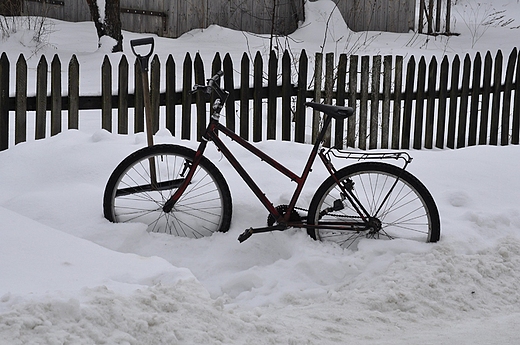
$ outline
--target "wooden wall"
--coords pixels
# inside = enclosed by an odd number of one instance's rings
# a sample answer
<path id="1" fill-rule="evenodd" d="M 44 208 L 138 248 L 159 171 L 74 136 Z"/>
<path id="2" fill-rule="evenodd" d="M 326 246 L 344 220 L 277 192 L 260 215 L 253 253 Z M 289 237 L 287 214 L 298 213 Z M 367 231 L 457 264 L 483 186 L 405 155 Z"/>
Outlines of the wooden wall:
<path id="1" fill-rule="evenodd" d="M 123 29 L 134 32 L 153 33 L 166 37 L 178 37 L 184 33 L 197 28 L 206 28 L 213 23 L 224 27 L 256 33 L 270 34 L 272 29 L 274 34 L 290 34 L 297 28 L 298 22 L 304 20 L 304 0 L 120 0 L 122 12 L 121 17 Z M 353 31 L 378 31 L 407 32 L 415 28 L 415 0 L 334 0 L 348 25 Z M 90 21 L 90 13 L 85 0 L 26 0 L 26 14 L 41 15 L 68 21 Z M 276 3 L 276 12 L 273 22 L 273 7 Z"/>

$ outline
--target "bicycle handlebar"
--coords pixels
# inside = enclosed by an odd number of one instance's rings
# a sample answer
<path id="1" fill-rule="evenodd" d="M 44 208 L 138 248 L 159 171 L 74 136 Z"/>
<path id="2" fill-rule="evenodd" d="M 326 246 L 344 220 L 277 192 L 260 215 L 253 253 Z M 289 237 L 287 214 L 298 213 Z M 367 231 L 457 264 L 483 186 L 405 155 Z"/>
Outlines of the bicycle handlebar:
<path id="1" fill-rule="evenodd" d="M 209 79 L 207 79 L 207 85 L 194 85 L 193 90 L 190 92 L 195 93 L 200 90 L 209 96 L 212 92 L 216 92 L 217 96 L 224 102 L 229 94 L 229 93 L 221 88 L 218 82 L 219 82 L 220 78 L 224 75 L 224 71 L 219 71 L 213 76 Z"/>

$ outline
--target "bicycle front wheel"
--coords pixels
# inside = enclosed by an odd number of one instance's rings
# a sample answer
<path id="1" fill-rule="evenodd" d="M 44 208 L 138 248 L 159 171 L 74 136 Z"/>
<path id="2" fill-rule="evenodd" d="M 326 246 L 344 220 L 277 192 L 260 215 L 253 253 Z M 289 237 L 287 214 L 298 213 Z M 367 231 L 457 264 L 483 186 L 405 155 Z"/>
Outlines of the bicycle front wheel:
<path id="1" fill-rule="evenodd" d="M 196 151 L 180 146 L 164 144 L 146 147 L 131 154 L 120 163 L 109 178 L 104 194 L 103 205 L 105 218 L 113 222 L 142 222 L 148 226 L 148 231 L 172 234 L 185 237 L 196 238 L 208 236 L 217 231 L 226 232 L 230 226 L 232 211 L 232 203 L 229 188 L 224 178 L 220 172 L 207 158 L 203 157 L 188 187 L 174 207 L 171 212 L 165 213 L 162 206 L 173 194 L 184 180 Z"/>
<path id="2" fill-rule="evenodd" d="M 308 220 L 308 225 L 317 225 L 329 223 L 339 224 L 343 223 L 347 229 L 349 224 L 358 223 L 357 227 L 351 226 L 349 230 L 309 228 L 308 233 L 313 239 L 329 242 L 334 242 L 345 248 L 352 246 L 361 238 L 393 239 L 398 238 L 410 239 L 426 242 L 437 242 L 440 237 L 440 220 L 438 210 L 433 198 L 427 189 L 418 179 L 408 172 L 393 165 L 377 162 L 363 162 L 340 169 L 335 175 L 340 184 L 349 190 L 353 201 L 359 205 L 356 209 L 340 188 L 334 177 L 330 177 L 323 182 L 316 192 L 309 207 Z M 361 214 L 360 210 L 364 210 L 368 214 Z"/>

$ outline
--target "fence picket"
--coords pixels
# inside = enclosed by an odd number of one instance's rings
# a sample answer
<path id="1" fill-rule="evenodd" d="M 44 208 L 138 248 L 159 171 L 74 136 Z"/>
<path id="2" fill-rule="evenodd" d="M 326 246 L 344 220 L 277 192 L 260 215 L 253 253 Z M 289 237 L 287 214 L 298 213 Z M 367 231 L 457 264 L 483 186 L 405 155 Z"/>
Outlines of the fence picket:
<path id="1" fill-rule="evenodd" d="M 325 57 L 325 67 L 324 90 L 324 103 L 328 104 L 332 104 L 333 98 L 333 91 L 335 82 L 334 69 L 335 71 L 334 58 L 334 53 L 327 53 Z M 324 140 L 324 144 L 327 148 L 331 146 L 331 127 L 335 125 L 336 121 L 333 119 L 332 121 L 333 125 L 329 126 L 326 132 Z"/>
<path id="2" fill-rule="evenodd" d="M 488 143 L 488 139 L 489 113 L 490 97 L 491 93 L 492 67 L 492 57 L 489 51 L 485 56 L 484 63 L 483 78 L 482 101 L 481 100 L 480 120 L 479 141 L 479 145 L 484 145 Z"/>
<path id="3" fill-rule="evenodd" d="M 232 60 L 230 55 L 226 53 L 223 64 L 224 80 L 224 88 L 231 91 L 226 104 L 226 127 L 234 131 L 236 130 L 235 115 L 235 104 L 236 96 L 234 90 L 235 90 L 234 81 L 234 73 Z"/>
<path id="4" fill-rule="evenodd" d="M 43 54 L 39 61 L 37 69 L 36 104 L 36 120 L 35 135 L 35 139 L 41 139 L 45 138 L 46 130 L 46 121 L 47 99 L 47 78 L 48 64 L 46 59 Z"/>
<path id="5" fill-rule="evenodd" d="M 412 55 L 407 65 L 406 80 L 405 96 L 404 94 L 405 100 L 402 128 L 402 132 L 401 147 L 405 149 L 409 149 L 410 145 L 411 130 L 412 116 L 413 96 L 415 81 L 415 60 Z"/>
<path id="6" fill-rule="evenodd" d="M 457 108 L 458 94 L 457 96 L 459 82 L 460 68 L 460 58 L 456 55 L 452 63 L 452 70 L 450 88 L 450 101 L 448 122 L 447 143 L 447 147 L 452 149 L 455 148 L 455 132 L 456 126 Z"/>
<path id="7" fill-rule="evenodd" d="M 513 117 L 512 124 L 512 134 L 511 143 L 515 145 L 520 144 L 520 82 L 517 80 L 515 83 L 514 90 L 515 94 L 514 99 Z M 517 79 L 520 75 L 520 52 L 517 56 L 516 74 Z"/>
<path id="8" fill-rule="evenodd" d="M 346 89 L 347 59 L 347 54 L 341 54 L 339 60 L 337 72 L 337 88 L 336 105 L 343 106 L 345 105 L 345 99 L 347 98 Z M 335 141 L 334 146 L 337 148 L 343 148 L 344 144 L 345 120 L 341 121 L 335 121 Z"/>
<path id="9" fill-rule="evenodd" d="M 473 67 L 472 82 L 471 103 L 469 115 L 468 145 L 469 146 L 476 145 L 477 141 L 477 124 L 478 116 L 479 100 L 480 96 L 479 96 L 481 76 L 482 63 L 480 54 L 478 52 L 474 60 Z"/>
<path id="10" fill-rule="evenodd" d="M 500 99 L 501 98 L 500 91 L 502 76 L 502 72 L 503 56 L 501 51 L 499 50 L 495 57 L 494 71 L 493 94 L 491 112 L 490 136 L 489 143 L 491 145 L 498 145 L 498 139 L 500 111 L 501 106 Z"/>
<path id="11" fill-rule="evenodd" d="M 359 60 L 357 55 L 351 55 L 349 59 L 349 77 L 348 90 L 349 100 L 348 105 L 356 110 L 356 115 L 348 118 L 347 123 L 347 147 L 355 147 L 356 137 L 356 124 L 359 112 L 357 109 L 357 93 L 358 71 L 358 64 Z"/>
<path id="12" fill-rule="evenodd" d="M 240 135 L 244 140 L 249 140 L 249 122 L 250 124 L 249 115 L 249 87 L 250 65 L 250 60 L 247 54 L 244 53 L 241 60 L 241 75 L 240 98 L 243 100 L 248 100 L 240 102 Z"/>
<path id="13" fill-rule="evenodd" d="M 61 89 L 61 63 L 59 59 L 58 55 L 55 54 L 51 63 L 51 136 L 56 135 L 61 132 L 62 122 L 62 116 L 61 112 L 62 108 Z"/>
<path id="14" fill-rule="evenodd" d="M 271 51 L 268 61 L 268 84 L 267 107 L 267 139 L 276 139 L 277 113 L 277 82 L 278 70 L 278 59 L 275 52 Z"/>
<path id="15" fill-rule="evenodd" d="M 367 118 L 368 111 L 369 89 L 369 83 L 370 79 L 369 76 L 370 72 L 369 67 L 369 56 L 362 56 L 361 61 L 361 86 L 360 109 L 358 118 L 359 124 L 359 139 L 358 144 L 360 149 L 366 149 L 367 134 L 368 128 L 368 116 Z"/>
<path id="16" fill-rule="evenodd" d="M 322 83 L 323 61 L 323 53 L 316 53 L 315 56 L 314 82 L 313 102 L 321 102 L 322 94 L 321 96 L 322 90 Z M 321 117 L 321 113 L 317 110 L 313 110 L 312 123 L 312 142 L 315 141 L 320 128 Z"/>
<path id="17" fill-rule="evenodd" d="M 253 141 L 258 142 L 262 140 L 262 97 L 261 92 L 263 84 L 263 62 L 261 54 L 258 51 L 254 59 L 253 90 Z"/>
<path id="18" fill-rule="evenodd" d="M 26 141 L 27 135 L 26 131 L 27 125 L 27 64 L 25 59 L 21 53 L 16 64 L 16 97 L 15 124 L 15 144 Z"/>
<path id="19" fill-rule="evenodd" d="M 403 56 L 397 56 L 395 61 L 394 82 L 394 97 L 393 101 L 394 103 L 392 121 L 392 149 L 397 149 L 400 147 L 399 142 L 401 135 L 400 129 L 401 131 L 402 93 L 403 67 Z"/>
<path id="20" fill-rule="evenodd" d="M 110 60 L 106 55 L 102 65 L 102 82 L 101 80 L 102 88 L 102 128 L 110 132 L 112 131 L 112 68 Z"/>
<path id="21" fill-rule="evenodd" d="M 464 61 L 463 67 L 462 88 L 461 94 L 459 98 L 460 102 L 458 118 L 457 145 L 457 148 L 461 148 L 466 146 L 466 129 L 468 113 L 468 101 L 470 90 L 471 63 L 469 55 L 470 54 L 466 54 Z"/>
<path id="22" fill-rule="evenodd" d="M 206 103 L 205 96 L 202 92 L 195 93 L 196 101 L 197 125 L 196 123 L 197 131 L 197 140 L 201 140 L 204 131 L 207 125 L 206 116 Z M 197 52 L 194 61 L 194 66 L 195 84 L 200 85 L 205 85 L 205 81 L 204 66 L 200 54 Z"/>
<path id="23" fill-rule="evenodd" d="M 305 50 L 302 50 L 299 61 L 298 72 L 298 85 L 297 98 L 295 120 L 295 141 L 301 143 L 305 142 L 305 111 L 306 91 L 307 87 L 308 67 L 308 58 Z"/>
<path id="24" fill-rule="evenodd" d="M 508 59 L 505 77 L 504 92 L 502 103 L 503 104 L 502 109 L 501 137 L 501 145 L 508 145 L 510 132 L 509 133 L 510 125 L 510 120 L 511 116 L 510 111 L 511 99 L 511 95 L 513 87 L 513 76 L 516 62 L 517 58 L 517 51 L 515 47 L 510 54 Z"/>
<path id="25" fill-rule="evenodd" d="M 172 135 L 176 135 L 176 106 L 177 102 L 176 85 L 176 65 L 174 60 L 171 54 L 167 57 L 166 66 L 166 91 L 166 98 L 165 102 L 166 108 L 166 122 L 165 126 L 167 130 L 169 130 Z"/>
<path id="26" fill-rule="evenodd" d="M 192 60 L 190 54 L 186 53 L 183 65 L 183 83 L 182 100 L 181 139 L 191 139 L 191 100 L 192 97 L 190 92 L 193 85 L 192 80 Z"/>
<path id="27" fill-rule="evenodd" d="M 289 55 L 288 51 L 285 51 L 282 58 L 282 95 L 281 93 L 282 101 L 281 109 L 282 119 L 282 140 L 287 141 L 291 140 L 291 110 L 292 78 L 291 59 Z"/>
<path id="28" fill-rule="evenodd" d="M 68 84 L 68 129 L 79 129 L 79 104 L 80 100 L 79 79 L 80 81 L 79 63 L 75 54 L 71 58 L 68 69 L 69 73 Z M 128 77 L 127 82 L 128 84 Z"/>
<path id="29" fill-rule="evenodd" d="M 433 148 L 434 125 L 435 111 L 435 92 L 437 81 L 437 66 L 438 66 L 436 58 L 432 57 L 429 64 L 428 73 L 428 82 L 427 101 L 425 119 L 425 139 L 424 146 L 429 149 Z"/>
<path id="30" fill-rule="evenodd" d="M 143 91 L 142 76 L 141 67 L 139 61 L 135 58 L 134 67 L 134 73 L 135 77 L 134 82 L 134 128 L 134 132 L 137 133 L 144 132 L 144 122 L 145 124 L 144 115 L 144 104 Z"/>
<path id="31" fill-rule="evenodd" d="M 392 72 L 392 56 L 385 56 L 383 62 L 383 93 L 382 110 L 381 129 L 382 133 L 381 138 L 381 148 L 386 149 L 389 147 L 390 121 L 390 112 L 391 90 L 392 82 L 391 78 Z"/>
<path id="32" fill-rule="evenodd" d="M 8 105 L 9 97 L 9 61 L 7 57 L 6 53 L 2 53 L 0 60 L 0 151 L 8 148 L 9 144 L 9 109 Z"/>
<path id="33" fill-rule="evenodd" d="M 445 55 L 441 63 L 440 75 L 439 88 L 439 96 L 437 125 L 436 146 L 438 148 L 444 148 L 445 141 L 446 123 L 446 111 L 448 92 L 448 76 L 449 66 L 448 59 Z"/>
<path id="34" fill-rule="evenodd" d="M 160 87 L 161 69 L 161 65 L 159 59 L 157 55 L 155 55 L 152 60 L 150 64 L 150 95 L 151 111 L 150 109 L 152 120 L 152 128 L 154 134 L 159 130 L 159 122 L 160 100 Z"/>
<path id="35" fill-rule="evenodd" d="M 425 97 L 426 75 L 426 62 L 424 57 L 421 57 L 418 67 L 417 80 L 417 84 L 416 101 L 414 122 L 413 145 L 413 149 L 420 149 L 422 145 L 423 129 L 423 121 L 424 105 Z"/>
<path id="36" fill-rule="evenodd" d="M 119 70 L 118 79 L 118 124 L 117 126 L 119 134 L 128 134 L 128 92 L 129 66 L 127 58 L 123 55 L 122 59 L 120 61 L 118 69 Z"/>
<path id="37" fill-rule="evenodd" d="M 369 148 L 373 149 L 377 148 L 378 142 L 379 120 L 379 99 L 380 85 L 381 63 L 381 55 L 373 56 L 372 72 L 372 76 L 370 104 L 371 113 L 370 116 L 370 129 Z"/>

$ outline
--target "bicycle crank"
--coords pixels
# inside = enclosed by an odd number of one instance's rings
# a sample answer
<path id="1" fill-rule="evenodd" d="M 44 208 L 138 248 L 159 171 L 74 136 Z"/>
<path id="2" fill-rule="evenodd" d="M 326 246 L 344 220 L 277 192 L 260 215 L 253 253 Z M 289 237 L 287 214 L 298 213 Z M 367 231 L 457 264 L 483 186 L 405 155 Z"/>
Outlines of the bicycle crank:
<path id="1" fill-rule="evenodd" d="M 253 234 L 258 233 L 268 232 L 275 231 L 282 231 L 287 229 L 288 227 L 282 224 L 277 224 L 277 225 L 259 228 L 251 228 L 247 229 L 238 237 L 238 241 L 241 243 L 250 238 Z"/>

